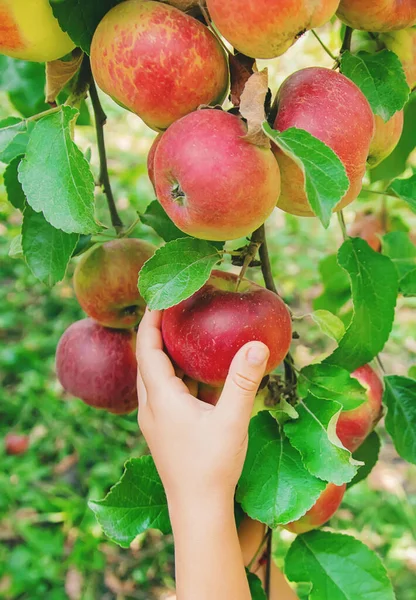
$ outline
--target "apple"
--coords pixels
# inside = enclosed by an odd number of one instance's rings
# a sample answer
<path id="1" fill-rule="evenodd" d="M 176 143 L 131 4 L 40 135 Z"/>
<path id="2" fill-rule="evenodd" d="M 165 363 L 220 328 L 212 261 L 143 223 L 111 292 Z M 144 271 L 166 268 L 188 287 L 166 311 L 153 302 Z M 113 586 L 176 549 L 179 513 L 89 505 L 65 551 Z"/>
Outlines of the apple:
<path id="1" fill-rule="evenodd" d="M 165 0 L 166 3 L 179 9 L 183 11 L 187 11 L 191 9 L 192 8 L 199 6 L 199 4 L 200 0 Z"/>
<path id="2" fill-rule="evenodd" d="M 29 438 L 27 435 L 23 435 L 8 433 L 5 437 L 5 450 L 8 455 L 19 455 L 25 453 L 29 446 Z"/>
<path id="3" fill-rule="evenodd" d="M 136 384 L 137 366 L 135 355 L 135 345 L 136 335 L 133 330 L 118 330 L 106 328 L 88 318 L 73 323 L 63 334 L 58 344 L 56 355 L 56 370 L 59 381 L 66 392 L 82 400 L 88 405 L 117 414 L 124 414 L 133 411 L 138 405 Z"/>
<path id="4" fill-rule="evenodd" d="M 375 133 L 369 149 L 368 163 L 371 168 L 375 167 L 391 154 L 397 145 L 401 137 L 403 131 L 404 119 L 404 112 L 402 110 L 397 112 L 386 122 L 378 115 L 375 116 Z"/>
<path id="5" fill-rule="evenodd" d="M 416 4 L 415 0 L 341 0 L 337 13 L 337 16 L 347 25 L 355 29 L 373 32 L 384 32 L 404 29 L 416 24 Z"/>
<path id="6" fill-rule="evenodd" d="M 372 368 L 367 364 L 354 371 L 351 376 L 367 389 L 367 400 L 357 408 L 342 411 L 338 420 L 336 430 L 337 435 L 344 447 L 353 452 L 360 446 L 371 432 L 380 418 L 382 411 L 382 406 L 383 388 L 381 380 Z"/>
<path id="7" fill-rule="evenodd" d="M 210 404 L 214 406 L 217 404 L 222 392 L 223 387 L 215 387 L 202 383 L 198 383 L 197 398 L 202 401 L 206 403 Z"/>
<path id="8" fill-rule="evenodd" d="M 366 162 L 374 133 L 375 123 L 371 107 L 361 90 L 350 80 L 343 75 L 330 69 L 318 67 L 309 67 L 296 72 L 285 80 L 278 93 L 278 110 L 274 125 L 275 130 L 282 131 L 294 127 L 306 130 L 331 148 L 338 156 L 345 167 L 350 183 L 349 189 L 344 197 L 333 210 L 338 211 L 356 199 L 362 188 L 362 181 L 366 168 Z M 277 146 L 273 144 L 273 150 L 280 166 L 281 178 L 281 193 L 277 206 L 288 213 L 301 216 L 314 216 L 304 190 L 304 176 L 300 168 L 293 159 L 282 152 Z"/>
<path id="9" fill-rule="evenodd" d="M 282 526 L 286 529 L 294 533 L 299 534 L 305 533 L 313 529 L 321 527 L 325 523 L 333 516 L 338 509 L 342 501 L 346 488 L 346 484 L 339 486 L 329 483 L 312 508 L 303 516 L 297 520 Z"/>
<path id="10" fill-rule="evenodd" d="M 248 235 L 260 226 L 272 212 L 280 193 L 280 179 L 279 168 L 270 149 L 257 146 L 244 139 L 247 129 L 243 121 L 235 115 L 217 109 L 206 109 L 194 112 L 174 123 L 164 134 L 157 147 L 154 160 L 154 175 L 157 198 L 176 226 L 184 232 L 197 238 L 220 241 L 235 239 Z"/>
<path id="11" fill-rule="evenodd" d="M 154 167 L 154 162 L 156 150 L 160 141 L 162 135 L 161 133 L 156 136 L 150 148 L 147 159 L 147 164 L 148 176 L 155 190 Z"/>
<path id="12" fill-rule="evenodd" d="M 127 0 L 112 8 L 99 24 L 94 34 L 91 47 L 91 65 L 94 76 L 101 89 L 126 108 L 140 116 L 147 125 L 156 130 L 164 130 L 173 122 L 204 104 L 220 104 L 224 100 L 228 85 L 228 66 L 224 51 L 216 38 L 208 28 L 192 17 L 169 5 L 149 0 Z"/>
<path id="13" fill-rule="evenodd" d="M 416 28 L 402 30 L 384 33 L 379 36 L 379 38 L 385 45 L 388 49 L 396 53 L 401 60 L 409 87 L 412 89 L 416 86 Z"/>
<path id="14" fill-rule="evenodd" d="M 114 328 L 130 328 L 137 325 L 144 313 L 145 303 L 139 293 L 137 285 L 139 271 L 143 265 L 153 254 L 155 250 L 154 246 L 142 240 L 131 238 L 120 238 L 93 247 L 82 255 L 76 267 L 74 275 L 74 290 L 79 303 L 86 313 L 102 325 Z"/>
<path id="15" fill-rule="evenodd" d="M 231 273 L 213 271 L 209 280 L 203 287 L 189 298 L 164 311 L 162 319 L 162 334 L 166 350 L 172 360 L 188 377 L 217 388 L 224 384 L 232 360 L 237 351 L 245 344 L 251 341 L 261 341 L 271 350 L 265 373 L 269 373 L 280 364 L 288 352 L 292 337 L 291 317 L 288 308 L 279 296 L 247 279 L 243 279 L 236 292 L 238 277 Z"/>
<path id="16" fill-rule="evenodd" d="M 210 14 L 217 28 L 230 44 L 240 52 L 254 58 L 274 58 L 284 53 L 306 31 L 322 25 L 328 21 L 334 15 L 340 0 L 226 0 L 207 0 L 207 6 Z"/>
<path id="17" fill-rule="evenodd" d="M 354 222 L 350 227 L 348 233 L 349 237 L 359 237 L 365 240 L 374 251 L 380 252 L 381 248 L 381 240 L 379 236 L 384 233 L 383 225 L 380 219 L 377 215 L 370 213 L 369 214 L 363 213 L 357 213 Z"/>
<path id="18" fill-rule="evenodd" d="M 37 62 L 43 62 L 56 60 L 67 54 L 74 49 L 75 45 L 67 34 L 63 32 L 53 14 L 52 9 L 48 0 L 0 0 L 0 53 L 13 58 Z"/>

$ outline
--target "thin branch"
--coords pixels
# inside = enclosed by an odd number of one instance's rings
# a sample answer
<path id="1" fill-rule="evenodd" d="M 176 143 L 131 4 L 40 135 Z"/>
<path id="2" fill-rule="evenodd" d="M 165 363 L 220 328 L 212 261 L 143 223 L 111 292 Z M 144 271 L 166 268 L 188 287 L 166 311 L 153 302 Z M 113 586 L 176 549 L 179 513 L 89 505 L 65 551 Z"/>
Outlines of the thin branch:
<path id="1" fill-rule="evenodd" d="M 259 556 L 262 550 L 268 539 L 269 531 L 271 530 L 267 529 L 265 534 L 261 541 L 260 545 L 259 546 L 251 560 L 247 566 L 248 570 L 252 571 L 251 570 Z"/>
<path id="2" fill-rule="evenodd" d="M 267 289 L 277 294 L 279 294 L 273 278 L 267 242 L 264 225 L 260 228 L 262 231 L 262 236 L 263 238 L 262 243 L 259 249 L 259 253 L 261 264 L 261 268 L 264 281 Z"/>
<path id="3" fill-rule="evenodd" d="M 317 40 L 327 54 L 335 61 L 337 61 L 337 58 L 331 51 L 324 43 L 315 31 L 312 28 L 311 32 Z"/>
<path id="4" fill-rule="evenodd" d="M 254 259 L 259 249 L 263 243 L 264 239 L 264 225 L 253 232 L 249 244 L 244 251 L 244 261 L 240 272 L 238 278 L 236 286 L 236 292 L 240 284 L 245 275 L 248 268 Z"/>
<path id="5" fill-rule="evenodd" d="M 342 233 L 344 241 L 349 238 L 348 237 L 343 212 L 341 209 L 337 214 L 338 219 Z"/>
<path id="6" fill-rule="evenodd" d="M 265 592 L 267 600 L 270 600 L 271 584 L 271 573 L 272 551 L 272 531 L 270 528 L 268 531 L 267 549 L 266 552 L 266 560 L 265 587 Z"/>
<path id="7" fill-rule="evenodd" d="M 123 223 L 117 211 L 115 202 L 110 182 L 107 163 L 107 159 L 104 134 L 104 128 L 107 118 L 100 101 L 94 79 L 91 73 L 90 86 L 89 90 L 94 113 L 97 142 L 100 165 L 99 182 L 102 186 L 106 196 L 111 218 L 112 226 L 118 231 L 122 229 Z"/>
<path id="8" fill-rule="evenodd" d="M 372 190 L 368 188 L 362 188 L 362 192 L 373 194 L 381 196 L 385 196 L 393 198 L 397 200 L 398 198 L 399 197 L 395 195 L 386 191 L 382 191 Z"/>
<path id="9" fill-rule="evenodd" d="M 340 51 L 341 56 L 345 51 L 350 51 L 351 49 L 352 36 L 354 29 L 348 26 L 347 26 L 346 27 L 342 44 Z"/>

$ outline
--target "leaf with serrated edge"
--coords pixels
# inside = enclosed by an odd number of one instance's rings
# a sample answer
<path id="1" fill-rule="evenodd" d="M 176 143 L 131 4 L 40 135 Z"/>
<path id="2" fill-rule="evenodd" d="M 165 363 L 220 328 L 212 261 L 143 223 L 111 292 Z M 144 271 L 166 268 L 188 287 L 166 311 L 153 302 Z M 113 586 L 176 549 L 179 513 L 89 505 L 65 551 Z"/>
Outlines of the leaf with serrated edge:
<path id="1" fill-rule="evenodd" d="M 140 215 L 140 219 L 142 223 L 152 228 L 164 241 L 168 242 L 179 238 L 190 237 L 175 226 L 161 205 L 157 200 L 153 200 L 148 206 L 144 214 Z"/>
<path id="2" fill-rule="evenodd" d="M 408 87 L 402 65 L 397 55 L 387 49 L 375 54 L 369 54 L 363 51 L 354 56 L 348 51 L 343 53 L 340 68 L 341 72 L 355 83 L 364 94 L 369 102 L 374 113 L 382 117 L 387 122 L 395 113 L 403 108 L 408 100 L 410 91 Z"/>
<path id="3" fill-rule="evenodd" d="M 64 278 L 69 261 L 77 244 L 79 236 L 78 234 L 69 234 L 55 228 L 46 221 L 42 213 L 35 213 L 28 204 L 24 211 L 22 230 L 22 246 L 25 259 L 31 271 L 36 278 L 51 287 Z"/>
<path id="4" fill-rule="evenodd" d="M 343 164 L 333 150 L 321 141 L 306 131 L 298 128 L 290 128 L 282 132 L 278 132 L 270 127 L 267 122 L 263 122 L 263 130 L 282 151 L 296 162 L 304 174 L 306 195 L 312 210 L 320 220 L 326 229 L 329 225 L 333 210 L 348 190 L 350 183 Z"/>
<path id="5" fill-rule="evenodd" d="M 394 231 L 383 236 L 382 241 L 382 247 L 383 253 L 391 259 L 397 270 L 399 279 L 400 290 L 404 296 L 408 297 L 416 295 L 416 248 L 407 232 L 399 231 Z"/>
<path id="6" fill-rule="evenodd" d="M 18 179 L 18 168 L 23 156 L 18 156 L 9 163 L 4 172 L 4 184 L 6 189 L 9 202 L 16 208 L 20 210 L 24 209 L 26 202 L 26 198 L 21 185 Z"/>
<path id="7" fill-rule="evenodd" d="M 336 426 L 342 407 L 338 402 L 319 399 L 310 394 L 296 406 L 299 417 L 296 421 L 289 421 L 284 424 L 284 431 L 290 442 L 300 453 L 305 466 L 312 474 L 325 481 L 334 483 L 338 486 L 351 481 L 357 472 L 358 463 L 352 459 L 350 452 L 344 448 L 336 434 Z"/>
<path id="8" fill-rule="evenodd" d="M 387 431 L 392 438 L 396 449 L 399 455 L 407 461 L 416 464 L 416 380 L 406 377 L 393 375 L 384 377 L 385 387 L 383 401 L 387 407 L 387 414 L 385 419 L 385 423 Z"/>
<path id="9" fill-rule="evenodd" d="M 139 280 L 139 291 L 150 309 L 155 310 L 166 309 L 177 304 L 189 297 L 203 286 L 209 278 L 212 270 L 216 263 L 222 258 L 216 247 L 208 242 L 194 238 L 182 238 L 169 242 L 160 248 L 156 252 L 145 264 L 140 271 Z"/>
<path id="10" fill-rule="evenodd" d="M 358 471 L 355 477 L 348 483 L 347 488 L 352 486 L 367 478 L 376 464 L 377 463 L 381 444 L 380 438 L 374 430 L 353 454 L 354 459 L 365 464 L 358 470 Z"/>
<path id="11" fill-rule="evenodd" d="M 237 489 L 237 500 L 250 517 L 264 523 L 273 528 L 280 524 L 285 524 L 298 519 L 306 513 L 314 504 L 326 486 L 325 482 L 313 476 L 304 466 L 301 456 L 297 450 L 291 446 L 288 439 L 283 435 L 277 422 L 268 411 L 263 411 L 250 420 L 248 450 L 242 474 Z"/>
<path id="12" fill-rule="evenodd" d="M 338 261 L 341 267 L 349 274 L 351 285 L 354 309 L 352 319 L 337 349 L 323 363 L 338 365 L 352 372 L 357 368 L 371 361 L 383 348 L 389 337 L 392 328 L 398 291 L 398 281 L 396 269 L 390 259 L 372 250 L 365 241 L 359 238 L 348 238 L 341 247 L 338 253 Z"/>
<path id="13" fill-rule="evenodd" d="M 367 401 L 366 390 L 356 379 L 351 377 L 350 373 L 346 370 L 338 366 L 322 363 L 324 364 L 313 364 L 306 367 L 301 370 L 298 381 L 298 393 L 303 397 L 310 393 L 319 398 L 336 401 L 342 406 L 343 410 L 352 410 L 360 406 Z"/>
<path id="14" fill-rule="evenodd" d="M 24 120 L 14 117 L 10 117 L 0 121 L 0 162 L 8 163 L 18 156 L 24 154 L 29 138 L 28 126 Z"/>
<path id="15" fill-rule="evenodd" d="M 401 199 L 408 203 L 412 211 L 416 213 L 416 172 L 410 178 L 404 179 L 395 179 L 390 185 L 387 190 L 387 192 L 392 193 Z"/>
<path id="16" fill-rule="evenodd" d="M 29 204 L 36 212 L 42 212 L 49 223 L 56 228 L 68 233 L 93 233 L 99 230 L 94 218 L 94 179 L 89 165 L 82 153 L 72 140 L 70 129 L 71 123 L 77 115 L 79 111 L 63 105 L 59 111 L 48 115 L 37 121 L 30 137 L 25 156 L 19 167 L 19 179 Z"/>
<path id="17" fill-rule="evenodd" d="M 128 547 L 135 537 L 148 529 L 157 529 L 167 535 L 171 530 L 166 495 L 151 455 L 128 460 L 125 465 L 125 470 L 118 483 L 113 486 L 103 501 L 89 501 L 89 506 L 93 511 L 99 523 L 108 537 L 123 547 Z"/>
<path id="18" fill-rule="evenodd" d="M 286 555 L 285 564 L 285 572 L 290 581 L 297 582 L 311 582 L 313 586 L 308 600 L 395 600 L 395 596 L 385 568 L 376 553 L 371 550 L 361 542 L 351 536 L 323 531 L 311 531 L 296 538 Z"/>
<path id="19" fill-rule="evenodd" d="M 339 342 L 342 338 L 345 333 L 345 328 L 344 324 L 339 317 L 327 310 L 320 309 L 311 313 L 310 315 L 313 320 L 319 327 L 323 333 L 337 342 Z"/>

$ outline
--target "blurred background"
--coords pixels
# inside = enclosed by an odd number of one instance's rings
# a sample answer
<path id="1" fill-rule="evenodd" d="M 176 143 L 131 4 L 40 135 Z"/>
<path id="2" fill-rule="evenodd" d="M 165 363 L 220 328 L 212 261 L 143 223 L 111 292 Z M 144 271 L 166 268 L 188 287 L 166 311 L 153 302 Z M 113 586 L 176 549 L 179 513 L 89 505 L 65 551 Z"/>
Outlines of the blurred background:
<path id="1" fill-rule="evenodd" d="M 173 541 L 154 532 L 139 536 L 127 551 L 105 539 L 86 501 L 102 498 L 121 475 L 126 459 L 148 452 L 136 424 L 136 414 L 117 416 L 101 413 L 64 394 L 54 374 L 54 353 L 59 338 L 68 325 L 84 316 L 75 299 L 71 283 L 73 263 L 64 281 L 51 290 L 35 280 L 23 260 L 9 257 L 10 244 L 20 231 L 21 216 L 7 201 L 0 169 L 0 486 L 0 597 L 7 599 L 41 600 L 119 600 L 123 599 L 152 600 L 168 598 L 173 589 Z M 356 536 L 380 554 L 393 581 L 398 600 L 414 600 L 416 587 L 416 468 L 400 460 L 380 426 L 384 442 L 380 461 L 370 478 L 348 491 L 331 527 Z M 276 284 L 297 318 L 316 308 L 328 308 L 348 322 L 351 307 L 348 301 L 348 280 L 337 272 L 333 256 L 343 241 L 336 217 L 326 232 L 315 219 L 300 219 L 275 211 L 266 226 Z M 105 130 L 112 185 L 124 223 L 132 223 L 154 198 L 146 167 L 147 153 L 155 135 L 135 116 L 123 110 L 102 94 L 101 98 L 109 119 Z M 49 107 L 43 104 L 44 66 L 0 58 L 0 117 L 33 115 Z M 399 299 L 394 329 L 382 356 L 387 372 L 405 375 L 416 365 L 416 299 Z M 310 32 L 282 57 L 269 64 L 259 60 L 259 68 L 269 67 L 273 94 L 286 76 L 301 67 L 316 65 L 332 67 L 332 62 Z M 293 354 L 299 368 L 331 350 L 331 343 L 308 316 L 294 322 L 300 339 L 293 343 Z M 84 152 L 90 147 L 95 170 L 98 162 L 95 136 L 88 111 L 84 106 L 74 138 Z M 6 456 L 3 439 L 9 431 L 30 436 L 29 450 L 19 456 Z M 397 228 L 414 230 L 416 223 L 400 202 L 389 198 L 387 209 Z M 356 210 L 382 211 L 384 199 L 373 194 L 357 201 L 344 212 L 347 223 L 353 222 Z M 293 536 L 287 532 L 275 534 L 275 557 L 280 566 Z M 337 53 L 340 33 L 329 27 L 319 31 L 325 43 Z M 146 227 L 138 225 L 132 234 L 160 244 L 161 240 Z M 97 195 L 99 221 L 109 223 L 104 196 Z M 258 280 L 259 274 L 252 268 L 247 276 Z M 299 598 L 306 598 L 306 590 L 298 587 Z"/>

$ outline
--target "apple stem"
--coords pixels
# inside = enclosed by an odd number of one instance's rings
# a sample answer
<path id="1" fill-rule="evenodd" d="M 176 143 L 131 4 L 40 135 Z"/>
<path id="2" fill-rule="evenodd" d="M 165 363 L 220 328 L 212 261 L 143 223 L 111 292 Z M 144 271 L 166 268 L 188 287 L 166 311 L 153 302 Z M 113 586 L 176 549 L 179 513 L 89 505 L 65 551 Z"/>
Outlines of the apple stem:
<path id="1" fill-rule="evenodd" d="M 271 584 L 271 572 L 272 550 L 272 529 L 268 528 L 267 534 L 268 538 L 267 538 L 266 561 L 265 586 L 265 590 L 266 598 L 270 600 Z"/>
<path id="2" fill-rule="evenodd" d="M 348 239 L 348 237 L 349 237 L 347 233 L 345 221 L 343 212 L 341 209 L 337 214 L 338 219 L 342 233 L 344 241 Z"/>
<path id="3" fill-rule="evenodd" d="M 331 51 L 324 43 L 315 31 L 312 28 L 311 32 L 317 40 L 327 54 L 335 61 L 337 61 L 337 58 Z"/>
<path id="4" fill-rule="evenodd" d="M 350 51 L 351 49 L 351 44 L 353 31 L 354 31 L 352 27 L 346 26 L 343 40 L 342 45 L 340 51 L 340 55 L 341 55 L 346 51 Z"/>
<path id="5" fill-rule="evenodd" d="M 109 177 L 104 132 L 104 126 L 107 120 L 107 117 L 102 107 L 94 80 L 91 71 L 88 57 L 84 56 L 84 61 L 88 61 L 88 67 L 90 74 L 90 79 L 89 92 L 94 114 L 97 142 L 100 166 L 99 179 L 99 183 L 103 188 L 106 196 L 112 224 L 118 233 L 123 227 L 123 223 L 118 213 L 113 194 Z"/>

